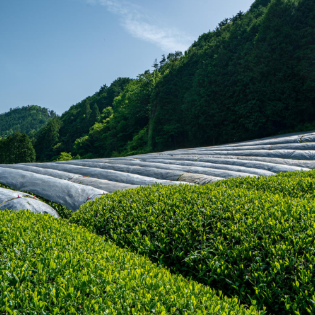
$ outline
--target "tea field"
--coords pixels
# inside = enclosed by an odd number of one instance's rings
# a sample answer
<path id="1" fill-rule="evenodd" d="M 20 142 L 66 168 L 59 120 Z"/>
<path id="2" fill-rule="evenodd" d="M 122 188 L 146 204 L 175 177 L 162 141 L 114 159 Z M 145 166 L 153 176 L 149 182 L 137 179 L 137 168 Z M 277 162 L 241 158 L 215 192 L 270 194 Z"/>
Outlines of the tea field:
<path id="1" fill-rule="evenodd" d="M 0 218 L 0 309 L 2 314 L 251 314 L 315 314 L 315 211 L 314 188 L 315 168 L 312 149 L 314 134 L 291 135 L 217 147 L 189 149 L 112 159 L 68 161 L 55 163 L 0 165 Z M 14 201 L 20 202 L 22 211 L 14 211 Z M 50 215 L 46 207 L 56 211 L 57 215 Z"/>

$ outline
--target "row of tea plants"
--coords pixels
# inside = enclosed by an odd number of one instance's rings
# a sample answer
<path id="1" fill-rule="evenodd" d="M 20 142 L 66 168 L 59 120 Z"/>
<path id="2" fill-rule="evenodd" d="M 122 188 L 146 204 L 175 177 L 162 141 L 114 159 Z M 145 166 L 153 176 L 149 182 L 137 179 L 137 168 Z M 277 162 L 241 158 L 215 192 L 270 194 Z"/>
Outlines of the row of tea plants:
<path id="1" fill-rule="evenodd" d="M 168 267 L 172 271 L 221 291 L 229 297 L 237 296 L 244 304 L 255 305 L 260 309 L 266 308 L 272 314 L 315 314 L 315 246 L 314 242 L 315 230 L 314 171 L 300 171 L 265 177 L 253 177 L 230 179 L 204 186 L 166 186 L 160 185 L 143 187 L 109 194 L 83 206 L 70 218 L 70 222 L 86 227 L 92 232 L 104 236 L 118 245 L 148 257 L 153 261 Z"/>

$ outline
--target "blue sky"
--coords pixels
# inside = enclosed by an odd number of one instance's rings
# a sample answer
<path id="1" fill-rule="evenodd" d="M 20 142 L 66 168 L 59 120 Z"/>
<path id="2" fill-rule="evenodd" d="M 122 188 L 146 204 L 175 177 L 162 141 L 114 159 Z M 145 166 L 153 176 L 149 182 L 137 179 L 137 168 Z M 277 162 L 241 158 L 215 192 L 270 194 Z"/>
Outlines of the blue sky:
<path id="1" fill-rule="evenodd" d="M 184 51 L 203 33 L 214 29 L 222 19 L 235 15 L 239 10 L 247 11 L 254 0 L 168 0 L 28 0 L 0 0 L 0 114 L 12 108 L 33 104 L 53 109 L 60 115 L 72 105 L 93 94 L 104 84 L 108 85 L 118 77 L 134 77 L 150 68 L 156 58 L 160 61 L 161 55 L 178 50 Z"/>

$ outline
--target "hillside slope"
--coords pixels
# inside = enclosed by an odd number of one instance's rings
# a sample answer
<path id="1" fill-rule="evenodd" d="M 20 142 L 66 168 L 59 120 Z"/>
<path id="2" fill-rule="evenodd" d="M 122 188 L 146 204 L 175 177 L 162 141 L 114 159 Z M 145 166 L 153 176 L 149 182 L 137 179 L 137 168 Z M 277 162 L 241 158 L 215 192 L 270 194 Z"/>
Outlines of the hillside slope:
<path id="1" fill-rule="evenodd" d="M 60 117 L 56 117 L 40 130 L 35 135 L 36 140 L 34 145 L 38 161 L 45 161 L 55 159 L 61 152 L 67 152 L 72 151 L 76 140 L 81 137 L 87 134 L 92 126 L 107 117 L 108 113 L 112 111 L 111 105 L 112 106 L 114 98 L 120 94 L 131 79 L 127 78 L 117 78 L 109 87 L 104 85 L 93 95 L 86 98 L 80 102 L 71 106 L 69 110 L 63 113 Z"/>
<path id="2" fill-rule="evenodd" d="M 151 141 L 153 149 L 158 150 L 219 144 L 264 137 L 286 132 L 306 130 L 307 127 L 314 129 L 315 73 L 313 58 L 315 54 L 314 36 L 315 18 L 315 2 L 311 0 L 265 0 L 255 1 L 247 13 L 240 12 L 232 18 L 222 21 L 214 31 L 201 35 L 187 52 L 157 84 L 152 96 L 151 126 L 152 125 Z"/>

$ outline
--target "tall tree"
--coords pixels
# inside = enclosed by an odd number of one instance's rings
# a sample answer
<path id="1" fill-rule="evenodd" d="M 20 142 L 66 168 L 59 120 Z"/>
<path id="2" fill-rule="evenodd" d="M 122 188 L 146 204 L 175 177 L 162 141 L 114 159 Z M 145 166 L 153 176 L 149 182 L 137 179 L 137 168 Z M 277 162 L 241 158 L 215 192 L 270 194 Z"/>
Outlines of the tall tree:
<path id="1" fill-rule="evenodd" d="M 11 136 L 9 136 L 5 139 L 0 140 L 0 163 L 4 164 L 21 163 L 35 162 L 36 158 L 36 154 L 33 146 L 31 141 L 28 136 L 17 131 Z"/>
<path id="2" fill-rule="evenodd" d="M 90 104 L 88 99 L 85 99 L 82 104 L 82 114 L 85 118 L 87 122 L 88 121 L 90 117 L 91 111 Z"/>
<path id="3" fill-rule="evenodd" d="M 93 105 L 92 112 L 90 118 L 91 125 L 94 125 L 95 123 L 100 121 L 100 115 L 101 117 L 99 109 L 96 103 Z"/>
<path id="4" fill-rule="evenodd" d="M 56 117 L 45 126 L 45 127 L 40 130 L 36 136 L 36 140 L 34 144 L 34 147 L 36 151 L 37 157 L 39 161 L 46 161 L 50 160 L 57 155 L 62 151 L 62 147 L 58 146 L 59 138 L 59 132 L 62 125 L 62 121 L 61 121 L 60 117 Z"/>

